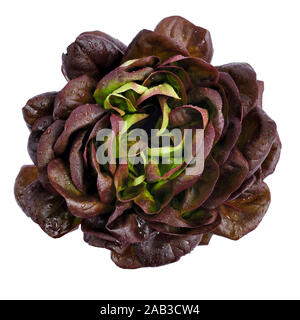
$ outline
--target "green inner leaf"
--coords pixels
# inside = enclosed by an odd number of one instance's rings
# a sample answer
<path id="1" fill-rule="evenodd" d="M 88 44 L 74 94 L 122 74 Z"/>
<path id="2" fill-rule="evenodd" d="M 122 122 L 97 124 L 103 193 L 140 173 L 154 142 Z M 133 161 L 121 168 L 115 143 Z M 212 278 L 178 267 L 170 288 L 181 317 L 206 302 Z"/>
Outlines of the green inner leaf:
<path id="1" fill-rule="evenodd" d="M 171 85 L 167 83 L 163 83 L 163 84 L 158 85 L 150 88 L 145 91 L 138 100 L 137 105 L 139 105 L 146 100 L 156 95 L 161 95 L 176 99 L 180 100 L 181 99 Z"/>
<path id="2" fill-rule="evenodd" d="M 117 89 L 107 96 L 104 102 L 104 109 L 113 109 L 117 111 L 122 117 L 127 112 L 131 113 L 136 111 L 135 105 L 138 96 L 143 94 L 148 88 L 133 82 L 129 82 Z"/>
<path id="3" fill-rule="evenodd" d="M 157 136 L 161 135 L 167 128 L 169 123 L 169 115 L 171 111 L 171 110 L 168 105 L 166 99 L 162 99 L 161 96 L 159 100 L 160 102 L 162 113 L 162 118 L 160 128 L 158 132 L 157 131 Z"/>

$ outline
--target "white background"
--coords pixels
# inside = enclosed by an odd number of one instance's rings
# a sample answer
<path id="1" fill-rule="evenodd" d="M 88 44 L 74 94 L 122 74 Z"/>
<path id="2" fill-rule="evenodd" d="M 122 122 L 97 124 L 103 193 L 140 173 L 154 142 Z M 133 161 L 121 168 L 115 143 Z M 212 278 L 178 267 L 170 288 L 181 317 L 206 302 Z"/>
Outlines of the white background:
<path id="1" fill-rule="evenodd" d="M 300 214 L 299 205 L 299 139 L 300 117 L 299 91 L 300 29 L 298 1 L 228 1 L 193 1 L 187 0 L 131 1 L 75 1 L 10 1 L 0 2 L 1 57 L 0 128 L 1 132 L 0 179 L 1 218 L 0 223 L 0 298 L 53 299 L 258 299 L 299 298 L 300 272 L 299 243 Z M 175 14 L 183 16 L 193 22 L 210 30 L 215 52 L 212 64 L 218 65 L 230 62 L 249 62 L 257 72 L 258 78 L 265 81 L 264 108 L 277 123 L 283 146 L 281 158 L 275 174 L 267 179 L 272 193 L 272 203 L 263 221 L 255 231 L 236 242 L 215 236 L 208 247 L 199 247 L 176 263 L 164 267 L 133 270 L 123 270 L 116 267 L 110 259 L 109 251 L 92 247 L 83 242 L 80 229 L 56 241 L 50 238 L 25 216 L 15 202 L 13 194 L 14 179 L 21 165 L 31 163 L 26 151 L 27 138 L 29 133 L 22 118 L 21 108 L 30 97 L 46 91 L 59 90 L 66 84 L 60 70 L 62 53 L 80 32 L 98 29 L 110 34 L 127 44 L 141 28 L 153 29 L 162 18 Z"/>

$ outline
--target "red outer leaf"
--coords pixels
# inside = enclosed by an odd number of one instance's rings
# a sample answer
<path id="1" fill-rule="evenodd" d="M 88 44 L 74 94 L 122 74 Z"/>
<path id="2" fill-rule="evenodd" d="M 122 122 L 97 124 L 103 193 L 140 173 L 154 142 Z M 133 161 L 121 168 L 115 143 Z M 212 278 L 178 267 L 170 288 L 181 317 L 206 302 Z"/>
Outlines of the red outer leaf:
<path id="1" fill-rule="evenodd" d="M 135 214 L 132 208 L 131 203 L 127 202 L 128 203 L 117 203 L 114 212 L 108 217 L 105 215 L 101 215 L 93 218 L 85 219 L 82 224 L 82 230 L 84 233 L 84 240 L 93 246 L 102 247 L 112 250 L 119 253 L 124 253 L 127 247 L 132 243 L 136 243 L 147 240 L 154 232 L 142 218 Z"/>
<path id="2" fill-rule="evenodd" d="M 55 158 L 55 153 L 54 155 L 53 147 L 57 139 L 63 130 L 64 128 L 65 121 L 61 120 L 57 120 L 53 123 L 52 123 L 42 135 L 39 141 L 37 153 L 37 161 L 38 165 L 39 179 L 43 187 L 52 194 L 56 194 L 56 192 L 51 185 L 48 178 L 47 171 L 47 166 L 51 160 Z"/>
<path id="3" fill-rule="evenodd" d="M 69 156 L 70 170 L 72 180 L 77 189 L 81 191 L 82 193 L 86 193 L 87 192 L 87 188 L 84 179 L 84 163 L 82 153 L 83 141 L 86 135 L 87 131 L 88 130 L 82 130 L 84 131 L 79 131 L 73 141 L 70 152 Z"/>
<path id="4" fill-rule="evenodd" d="M 62 71 L 66 79 L 68 80 L 76 78 L 84 74 L 86 74 L 96 79 L 98 79 L 104 74 L 118 65 L 124 53 L 126 46 L 118 40 L 100 31 L 92 31 L 90 32 L 85 32 L 79 35 L 76 39 L 67 49 L 67 54 L 62 54 Z"/>
<path id="5" fill-rule="evenodd" d="M 232 192 L 236 191 L 241 185 L 247 176 L 248 172 L 249 172 L 248 163 L 241 153 L 239 152 L 237 148 L 234 148 L 226 162 L 220 168 L 220 175 L 213 192 L 203 205 L 204 208 L 212 209 L 216 208 L 229 198 Z"/>
<path id="6" fill-rule="evenodd" d="M 94 103 L 93 93 L 96 87 L 96 81 L 92 78 L 86 75 L 84 75 L 70 81 L 58 94 L 55 99 L 53 115 L 54 119 L 66 119 L 75 108 L 81 105 L 90 103 Z"/>
<path id="7" fill-rule="evenodd" d="M 174 128 L 189 129 L 205 129 L 204 134 L 204 160 L 209 155 L 214 143 L 215 139 L 215 131 L 211 121 L 209 119 L 207 110 L 202 108 L 191 105 L 183 105 L 172 110 L 169 116 L 170 118 L 170 126 Z M 193 149 L 193 155 L 196 155 L 197 151 L 196 149 L 197 145 L 195 140 L 193 140 L 192 151 Z"/>
<path id="8" fill-rule="evenodd" d="M 123 251 L 118 242 L 117 239 L 112 236 L 108 233 L 100 232 L 89 231 L 87 232 L 84 227 L 82 230 L 84 233 L 84 241 L 88 243 L 89 245 L 101 248 L 106 248 L 106 249 L 118 251 L 118 252 Z M 87 220 L 86 218 L 84 221 Z"/>
<path id="9" fill-rule="evenodd" d="M 181 55 L 176 55 L 178 56 L 173 56 L 162 64 L 162 66 L 174 65 L 183 68 L 188 74 L 193 84 L 193 86 L 197 86 L 212 85 L 217 83 L 219 79 L 219 73 L 217 69 L 213 66 L 207 62 L 202 59 L 194 57 L 185 57 Z"/>
<path id="10" fill-rule="evenodd" d="M 190 105 L 183 105 L 172 110 L 169 116 L 170 120 L 170 126 L 174 128 L 174 127 L 179 128 L 202 128 L 202 129 L 206 128 L 209 119 L 208 118 L 208 114 L 206 110 L 202 108 L 196 106 Z"/>
<path id="11" fill-rule="evenodd" d="M 38 173 L 37 168 L 33 165 L 25 165 L 23 166 L 22 166 L 18 175 L 16 178 L 14 186 L 14 192 L 15 198 L 18 204 L 27 215 L 25 209 L 24 192 L 27 186 L 31 184 L 33 182 L 38 179 Z"/>
<path id="12" fill-rule="evenodd" d="M 256 175 L 253 175 L 251 176 L 245 180 L 239 188 L 231 194 L 227 201 L 233 200 L 234 199 L 238 197 L 243 193 L 249 189 L 258 179 L 257 179 Z"/>
<path id="13" fill-rule="evenodd" d="M 256 184 L 242 194 L 237 198 L 222 205 L 218 209 L 222 219 L 222 223 L 214 231 L 215 234 L 229 238 L 233 240 L 237 240 L 256 228 L 264 216 L 270 204 L 270 192 L 268 186 L 264 183 L 260 184 Z"/>
<path id="14" fill-rule="evenodd" d="M 153 267 L 175 262 L 179 260 L 184 255 L 190 252 L 200 243 L 202 235 L 180 236 L 181 237 L 160 234 L 160 232 L 153 236 L 147 241 L 130 246 L 123 254 L 112 252 L 112 259 L 116 265 L 122 268 L 127 268 L 132 269 L 142 267 Z"/>
<path id="15" fill-rule="evenodd" d="M 60 135 L 64 129 L 65 121 L 61 120 L 56 120 L 55 122 L 51 124 L 41 136 L 39 142 L 37 155 L 38 169 L 42 169 L 46 168 L 50 161 L 54 159 L 55 155 L 53 150 L 53 146 Z"/>
<path id="16" fill-rule="evenodd" d="M 269 175 L 273 173 L 279 160 L 281 151 L 281 142 L 279 137 L 277 133 L 269 153 L 268 155 L 262 164 L 261 169 L 262 167 L 262 174 L 263 178 L 265 178 Z"/>
<path id="17" fill-rule="evenodd" d="M 214 159 L 210 155 L 206 160 L 204 169 L 203 173 L 200 177 L 192 186 L 185 190 L 179 199 L 180 203 L 180 211 L 185 212 L 197 209 L 204 203 L 213 191 L 216 183 L 219 177 L 219 167 Z"/>
<path id="18" fill-rule="evenodd" d="M 203 233 L 203 229 L 207 230 L 209 225 L 213 224 L 217 219 L 218 212 L 211 210 L 200 209 L 190 214 L 186 219 L 180 211 L 170 206 L 166 206 L 159 214 L 155 215 L 148 215 L 140 213 L 139 214 L 142 218 L 149 222 L 153 228 L 168 234 L 180 234 L 192 232 L 193 233 Z M 163 224 L 169 227 L 162 227 Z M 216 227 L 214 226 L 210 229 L 212 230 Z M 175 229 L 177 228 L 182 228 L 179 230 Z M 175 228 L 169 228 L 173 226 Z"/>
<path id="19" fill-rule="evenodd" d="M 107 113 L 101 119 L 96 122 L 91 132 L 90 133 L 88 138 L 86 142 L 86 146 L 87 146 L 89 142 L 95 138 L 96 138 L 98 131 L 105 128 L 109 128 L 110 122 L 110 115 L 111 114 Z"/>
<path id="20" fill-rule="evenodd" d="M 104 204 L 99 201 L 98 197 L 91 195 L 85 195 L 74 186 L 67 168 L 65 164 L 62 160 L 58 158 L 51 161 L 48 166 L 48 173 L 49 179 L 52 185 L 59 194 L 64 197 L 67 204 L 68 208 L 73 215 L 82 218 L 88 218 L 103 214 L 111 211 L 111 206 Z"/>
<path id="21" fill-rule="evenodd" d="M 255 172 L 262 164 L 269 154 L 275 140 L 277 136 L 277 131 L 275 122 L 267 116 L 267 114 L 260 108 L 255 108 L 247 114 L 247 115 L 244 119 L 242 126 L 242 131 L 237 143 L 239 149 L 247 160 L 249 164 L 249 176 Z M 275 167 L 279 157 L 280 151 L 280 147 L 277 140 L 277 142 L 275 145 L 275 150 L 276 158 L 274 158 L 274 163 Z"/>
<path id="22" fill-rule="evenodd" d="M 135 243 L 143 242 L 149 238 L 152 232 L 147 223 L 142 218 L 135 214 L 132 208 L 131 203 L 127 202 L 128 203 L 116 203 L 115 210 L 109 218 L 106 224 L 106 229 L 109 230 L 112 235 L 119 240 L 123 247 L 124 246 Z"/>
<path id="23" fill-rule="evenodd" d="M 152 31 L 146 30 L 144 29 L 139 32 L 129 45 L 122 60 L 124 62 L 133 59 L 150 56 L 157 56 L 163 61 L 175 55 L 189 56 L 189 52 L 184 46 L 184 45 L 175 41 L 170 38 Z"/>
<path id="24" fill-rule="evenodd" d="M 43 231 L 53 238 L 57 238 L 62 236 L 78 227 L 80 220 L 71 215 L 67 209 L 63 198 L 59 196 L 55 196 L 47 192 L 42 186 L 37 179 L 36 181 L 32 183 L 26 188 L 24 193 L 25 209 L 26 214 L 35 222 L 41 227 Z"/>
<path id="25" fill-rule="evenodd" d="M 211 121 L 210 121 L 207 126 L 205 130 L 204 137 L 204 159 L 206 159 L 211 152 L 212 149 L 215 141 L 216 141 L 215 134 L 215 130 L 213 125 Z"/>
<path id="26" fill-rule="evenodd" d="M 78 43 L 74 42 L 67 47 L 67 53 L 62 55 L 62 65 L 61 69 L 63 74 L 67 81 L 75 79 L 81 76 L 86 74 L 95 79 L 99 78 L 99 73 L 98 69 L 96 65 L 88 55 L 83 50 Z"/>
<path id="27" fill-rule="evenodd" d="M 40 118 L 45 116 L 49 116 L 52 115 L 54 106 L 54 101 L 57 94 L 57 92 L 45 92 L 47 93 L 40 94 L 28 100 L 26 104 L 23 108 L 22 110 L 24 119 L 29 129 L 31 129 L 35 121 Z"/>
<path id="28" fill-rule="evenodd" d="M 95 143 L 91 143 L 91 153 L 92 165 L 97 173 L 97 187 L 100 199 L 103 203 L 110 204 L 114 203 L 116 192 L 112 178 L 109 174 L 101 172 L 100 166 L 97 160 L 96 151 L 94 144 Z"/>
<path id="29" fill-rule="evenodd" d="M 222 134 L 224 126 L 224 117 L 222 112 L 223 108 L 223 103 L 222 98 L 218 91 L 210 88 L 201 87 L 197 87 L 189 93 L 188 98 L 189 103 L 193 105 L 207 109 L 209 112 L 209 119 L 211 119 L 215 132 L 215 139 L 214 143 L 216 143 L 220 138 Z"/>
<path id="30" fill-rule="evenodd" d="M 243 111 L 239 93 L 238 89 L 232 78 L 226 73 L 220 72 L 220 76 L 218 86 L 220 86 L 221 92 L 224 96 L 223 97 L 223 104 L 228 107 L 228 113 L 226 116 L 226 120 L 225 127 L 223 131 L 223 135 L 219 141 L 214 148 L 213 153 L 214 159 L 221 165 L 226 161 L 231 151 L 235 145 L 237 141 L 241 131 L 242 111 Z"/>
<path id="31" fill-rule="evenodd" d="M 162 223 L 152 222 L 149 223 L 150 227 L 162 234 L 169 235 L 181 235 L 179 236 L 186 235 L 200 235 L 211 232 L 221 223 L 221 218 L 216 210 L 210 210 L 200 209 L 192 213 L 198 217 L 195 220 L 199 219 L 198 225 L 197 227 L 197 223 L 194 228 L 188 227 L 189 228 L 181 227 L 171 227 L 170 225 Z M 205 219 L 207 219 L 207 223 L 202 223 L 200 218 L 198 216 L 199 211 L 201 216 L 203 213 Z"/>
<path id="32" fill-rule="evenodd" d="M 219 71 L 228 73 L 232 78 L 237 86 L 240 94 L 241 100 L 243 107 L 243 117 L 252 109 L 256 107 L 258 96 L 258 87 L 256 78 L 256 74 L 253 68 L 249 64 L 245 63 L 231 63 L 217 67 Z"/>
<path id="33" fill-rule="evenodd" d="M 89 135 L 88 139 L 86 141 L 83 153 L 83 158 L 86 166 L 88 166 L 87 152 L 90 141 L 96 138 L 98 131 L 104 128 L 109 128 L 110 122 L 110 114 L 108 113 L 105 115 L 96 122 L 92 130 Z"/>
<path id="34" fill-rule="evenodd" d="M 67 147 L 69 140 L 70 136 L 75 132 L 80 129 L 89 127 L 93 125 L 104 115 L 106 111 L 97 104 L 86 104 L 76 108 L 70 115 L 66 121 L 64 130 L 58 139 L 54 147 L 55 154 L 60 155 L 64 152 Z"/>
<path id="35" fill-rule="evenodd" d="M 119 243 L 117 239 L 108 232 L 105 227 L 108 218 L 107 215 L 100 215 L 95 217 L 86 219 L 83 220 L 81 226 L 82 230 L 84 233 L 84 241 L 93 246 L 110 249 L 118 250 L 122 250 Z"/>
<path id="36" fill-rule="evenodd" d="M 34 164 L 37 166 L 38 161 L 37 158 L 37 153 L 39 142 L 41 136 L 51 124 L 52 124 L 53 120 L 52 116 L 46 116 L 41 118 L 37 119 L 32 127 L 32 130 L 30 135 L 28 139 L 27 149 L 30 157 Z"/>
<path id="37" fill-rule="evenodd" d="M 179 16 L 172 16 L 164 19 L 157 25 L 154 31 L 159 34 L 166 36 L 175 40 L 179 43 L 183 44 L 186 48 L 191 56 L 201 58 L 210 63 L 213 53 L 213 49 L 211 37 L 209 31 L 203 28 L 196 26 L 189 21 Z"/>

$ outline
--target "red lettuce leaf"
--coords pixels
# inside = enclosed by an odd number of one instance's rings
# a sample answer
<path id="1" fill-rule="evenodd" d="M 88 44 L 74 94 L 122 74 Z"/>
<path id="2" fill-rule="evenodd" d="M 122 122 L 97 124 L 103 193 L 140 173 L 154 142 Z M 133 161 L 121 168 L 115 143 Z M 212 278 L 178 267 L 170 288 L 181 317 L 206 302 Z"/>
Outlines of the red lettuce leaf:
<path id="1" fill-rule="evenodd" d="M 38 147 L 40 138 L 42 135 L 53 122 L 53 120 L 52 116 L 47 116 L 37 119 L 32 127 L 32 130 L 30 135 L 28 139 L 27 149 L 30 157 L 34 164 L 37 166 L 38 163 L 37 156 Z"/>
<path id="2" fill-rule="evenodd" d="M 255 184 L 245 192 L 235 199 L 225 203 L 218 208 L 218 210 L 222 218 L 222 222 L 214 231 L 215 234 L 229 238 L 233 240 L 237 240 L 256 228 L 264 216 L 270 204 L 270 192 L 268 186 L 264 183 L 259 184 Z"/>
<path id="3" fill-rule="evenodd" d="M 24 193 L 25 211 L 28 216 L 41 227 L 43 231 L 53 238 L 57 238 L 62 236 L 78 227 L 80 223 L 80 219 L 75 217 L 68 211 L 63 198 L 59 196 L 55 196 L 47 192 L 42 186 L 38 180 L 32 183 L 25 189 Z"/>
<path id="4" fill-rule="evenodd" d="M 53 115 L 54 119 L 66 119 L 74 109 L 79 106 L 90 103 L 94 103 L 93 93 L 96 87 L 96 81 L 92 78 L 86 75 L 83 75 L 68 82 L 66 86 L 59 92 L 55 99 Z"/>
<path id="5" fill-rule="evenodd" d="M 237 142 L 237 146 L 244 156 L 248 162 L 249 166 L 249 172 L 248 176 L 254 173 L 262 164 L 269 154 L 275 140 L 277 136 L 277 131 L 275 122 L 267 116 L 267 114 L 260 108 L 255 108 L 249 112 L 243 121 L 242 127 L 242 131 L 239 138 Z M 272 165 L 272 167 L 276 166 L 277 161 L 279 157 L 280 147 L 277 140 L 275 147 L 272 152 L 276 152 L 270 156 L 277 154 Z M 272 171 L 273 169 L 269 169 L 266 171 Z"/>
<path id="6" fill-rule="evenodd" d="M 248 163 L 241 153 L 239 152 L 237 148 L 234 148 L 226 161 L 220 168 L 220 175 L 213 192 L 203 205 L 203 207 L 210 209 L 216 208 L 229 198 L 232 192 L 236 191 L 241 185 L 247 176 L 248 172 L 249 172 Z"/>
<path id="7" fill-rule="evenodd" d="M 76 39 L 67 49 L 67 53 L 62 55 L 62 71 L 66 79 L 70 80 L 86 74 L 96 79 L 98 79 L 104 74 L 116 67 L 119 63 L 124 53 L 126 46 L 118 40 L 100 31 L 94 31 L 90 32 L 85 32 L 79 35 Z"/>
<path id="8" fill-rule="evenodd" d="M 14 193 L 16 200 L 18 204 L 27 215 L 25 209 L 24 192 L 27 186 L 31 184 L 33 182 L 38 179 L 38 173 L 37 168 L 33 165 L 25 165 L 23 166 L 22 166 L 18 175 L 16 178 L 14 186 Z"/>
<path id="9" fill-rule="evenodd" d="M 103 214 L 111 211 L 111 205 L 103 204 L 96 195 L 86 195 L 76 188 L 71 179 L 70 174 L 65 164 L 62 160 L 58 158 L 51 161 L 48 166 L 48 176 L 50 181 L 52 185 L 55 189 L 65 200 L 67 204 L 69 211 L 75 216 L 82 218 L 88 218 Z"/>
<path id="10" fill-rule="evenodd" d="M 72 134 L 81 129 L 85 128 L 90 127 L 96 123 L 106 112 L 103 108 L 96 104 L 86 104 L 76 108 L 70 115 L 66 121 L 65 124 L 64 130 L 59 137 L 54 146 L 54 151 L 56 155 L 61 155 L 66 149 L 68 145 L 69 140 Z"/>
<path id="11" fill-rule="evenodd" d="M 211 37 L 209 31 L 203 28 L 196 26 L 189 21 L 179 16 L 172 16 L 164 19 L 157 25 L 154 31 L 157 33 L 168 37 L 183 45 L 188 51 L 191 56 L 201 58 L 206 61 L 210 63 L 213 53 L 213 49 Z"/>
<path id="12" fill-rule="evenodd" d="M 122 268 L 127 268 L 132 269 L 142 267 L 150 267 L 159 266 L 177 261 L 184 255 L 190 252 L 200 243 L 202 235 L 177 236 L 173 236 L 156 233 L 147 241 L 132 245 L 123 253 L 112 252 L 112 259 L 116 265 Z"/>
<path id="13" fill-rule="evenodd" d="M 124 62 L 129 60 L 136 59 L 149 56 L 157 56 L 163 61 L 175 55 L 189 56 L 189 52 L 184 46 L 183 44 L 179 43 L 168 37 L 149 30 L 144 29 L 139 32 L 129 45 L 125 53 L 122 61 Z"/>
<path id="14" fill-rule="evenodd" d="M 26 104 L 23 108 L 22 110 L 24 119 L 29 129 L 31 129 L 35 121 L 40 118 L 45 116 L 49 116 L 52 115 L 54 106 L 54 102 L 57 94 L 57 92 L 45 92 L 47 93 L 40 94 L 28 100 Z"/>
<path id="15" fill-rule="evenodd" d="M 256 74 L 253 68 L 249 64 L 245 63 L 231 63 L 217 67 L 219 71 L 228 73 L 232 78 L 237 86 L 239 91 L 243 108 L 243 117 L 252 109 L 257 106 L 258 92 L 258 87 L 257 83 Z"/>
<path id="16" fill-rule="evenodd" d="M 71 148 L 69 155 L 70 172 L 72 180 L 77 189 L 81 191 L 82 193 L 86 193 L 87 191 L 87 186 L 84 179 L 84 163 L 82 151 L 83 145 L 83 141 L 86 135 L 87 131 L 88 130 L 82 130 L 77 133 L 72 143 Z"/>

